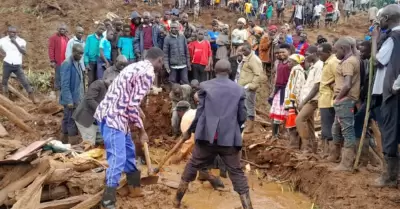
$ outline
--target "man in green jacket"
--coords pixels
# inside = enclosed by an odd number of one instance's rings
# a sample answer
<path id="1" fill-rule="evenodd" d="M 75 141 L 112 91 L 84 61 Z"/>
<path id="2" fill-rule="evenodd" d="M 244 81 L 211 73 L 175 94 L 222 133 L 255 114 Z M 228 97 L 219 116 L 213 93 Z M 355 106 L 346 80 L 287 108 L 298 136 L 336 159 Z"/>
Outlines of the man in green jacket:
<path id="1" fill-rule="evenodd" d="M 249 133 L 253 132 L 254 128 L 255 110 L 256 96 L 256 92 L 260 85 L 261 77 L 260 77 L 263 71 L 262 64 L 261 60 L 252 52 L 250 44 L 246 42 L 242 46 L 242 54 L 244 55 L 242 69 L 241 67 L 240 74 L 238 84 L 244 87 L 246 95 L 245 101 L 245 105 L 247 110 L 247 123 L 245 128 L 244 133 Z"/>

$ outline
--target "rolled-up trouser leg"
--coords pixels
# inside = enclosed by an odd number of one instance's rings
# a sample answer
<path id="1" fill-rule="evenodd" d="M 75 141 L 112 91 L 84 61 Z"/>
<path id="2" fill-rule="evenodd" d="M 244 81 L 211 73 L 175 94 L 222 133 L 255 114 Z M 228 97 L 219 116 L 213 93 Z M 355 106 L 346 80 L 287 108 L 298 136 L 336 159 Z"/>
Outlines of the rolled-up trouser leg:
<path id="1" fill-rule="evenodd" d="M 246 95 L 245 104 L 247 111 L 247 115 L 248 119 L 253 120 L 254 120 L 255 114 L 255 108 L 256 96 L 256 92 L 248 89 L 246 89 L 245 92 Z"/>
<path id="2" fill-rule="evenodd" d="M 335 115 L 335 123 L 333 124 L 339 125 L 341 132 L 341 134 L 344 139 L 344 147 L 347 148 L 353 148 L 356 144 L 356 139 L 354 127 L 354 108 L 355 102 L 352 100 L 346 100 L 338 102 L 334 105 L 336 117 Z M 334 140 L 335 142 L 338 137 L 337 136 L 335 140 L 335 135 L 338 136 L 338 133 L 333 133 L 334 135 Z"/>
<path id="3" fill-rule="evenodd" d="M 239 154 L 240 150 L 235 147 L 218 147 L 218 153 L 225 164 L 227 168 L 231 182 L 232 182 L 234 189 L 239 195 L 246 194 L 249 190 L 248 182 L 243 170 L 241 168 L 240 160 L 240 156 Z"/>

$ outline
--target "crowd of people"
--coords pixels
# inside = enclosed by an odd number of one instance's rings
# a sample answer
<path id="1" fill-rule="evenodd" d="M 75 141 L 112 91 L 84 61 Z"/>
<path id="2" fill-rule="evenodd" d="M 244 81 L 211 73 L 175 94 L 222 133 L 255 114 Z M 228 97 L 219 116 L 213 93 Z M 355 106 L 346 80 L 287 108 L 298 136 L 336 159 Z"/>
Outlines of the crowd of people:
<path id="1" fill-rule="evenodd" d="M 122 171 L 126 173 L 131 197 L 146 195 L 140 188 L 140 172 L 135 161 L 140 145 L 135 145 L 137 141 L 146 142 L 148 137 L 142 121 L 145 117 L 140 105 L 153 86 L 167 89 L 172 104 L 171 115 L 172 133 L 177 136 L 182 135 L 186 145 L 193 153 L 186 167 L 174 201 L 174 206 L 179 207 L 190 182 L 194 180 L 198 170 L 200 180 L 209 181 L 214 188 L 223 187 L 221 180 L 208 172 L 210 161 L 216 161 L 223 177 L 228 173 L 235 191 L 239 193 L 244 208 L 252 208 L 247 181 L 240 165 L 240 149 L 242 145 L 242 134 L 254 133 L 256 110 L 255 106 L 257 91 L 261 87 L 262 77 L 266 76 L 269 91 L 270 115 L 272 122 L 272 139 L 279 139 L 284 129 L 289 136 L 289 147 L 308 153 L 317 153 L 319 144 L 323 145 L 323 158 L 330 162 L 337 163 L 336 171 L 351 171 L 355 160 L 357 147 L 362 146 L 363 150 L 360 164 L 365 165 L 372 161 L 368 148 L 375 145 L 369 139 L 360 145 L 365 113 L 370 111 L 373 119 L 377 121 L 383 138 L 383 150 L 387 166 L 381 177 L 373 184 L 378 187 L 397 187 L 397 175 L 399 171 L 398 149 L 399 111 L 400 68 L 393 53 L 397 53 L 400 38 L 400 6 L 389 5 L 379 11 L 372 9 L 379 15 L 373 19 L 375 25 L 370 34 L 370 40 L 359 41 L 349 36 L 329 41 L 320 34 L 316 43 L 309 42 L 303 27 L 311 27 L 320 19 L 321 11 L 326 10 L 325 23 L 334 22 L 335 6 L 328 0 L 326 4 L 298 3 L 294 9 L 293 18 L 295 30 L 292 35 L 291 24 L 273 25 L 269 23 L 272 13 L 269 7 L 275 7 L 279 18 L 281 2 L 271 3 L 265 1 L 261 6 L 267 14 L 258 24 L 255 13 L 247 14 L 247 10 L 254 11 L 255 5 L 245 5 L 246 18 L 239 18 L 231 33 L 228 25 L 216 20 L 212 20 L 212 30 L 190 23 L 187 14 L 175 9 L 165 12 L 163 16 L 157 12 L 132 12 L 130 24 L 126 24 L 119 18 L 105 20 L 96 25 L 96 30 L 84 39 L 85 31 L 81 26 L 75 28 L 75 35 L 69 38 L 67 24 L 60 24 L 56 33 L 49 38 L 48 49 L 50 64 L 55 70 L 54 88 L 59 102 L 64 108 L 61 138 L 62 143 L 78 144 L 82 141 L 93 146 L 101 142 L 105 145 L 109 167 L 106 172 L 106 187 L 102 202 L 104 208 L 115 208 L 117 188 Z M 22 57 L 25 53 L 26 42 L 18 36 L 16 27 L 10 26 L 6 37 L 0 39 L 0 47 L 5 54 L 3 65 L 3 93 L 8 94 L 7 85 L 10 74 L 15 73 L 34 101 L 33 92 L 22 71 Z M 366 109 L 368 93 L 369 73 L 375 73 L 372 92 L 373 101 L 371 110 Z M 321 142 L 315 136 L 314 114 L 317 110 L 321 114 Z M 377 70 L 370 72 L 370 58 L 377 59 Z M 138 130 L 138 139 L 133 143 L 131 136 L 132 130 Z M 187 154 L 185 150 L 180 157 Z"/>

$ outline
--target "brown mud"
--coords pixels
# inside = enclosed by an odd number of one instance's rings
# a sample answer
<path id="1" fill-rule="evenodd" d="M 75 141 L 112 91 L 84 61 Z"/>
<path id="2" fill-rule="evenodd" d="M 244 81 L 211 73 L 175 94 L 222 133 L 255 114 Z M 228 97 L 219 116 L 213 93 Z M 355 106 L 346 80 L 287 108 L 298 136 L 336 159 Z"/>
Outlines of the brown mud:
<path id="1" fill-rule="evenodd" d="M 313 203 L 319 208 L 334 209 L 375 209 L 380 208 L 391 209 L 400 208 L 400 190 L 388 189 L 376 189 L 369 185 L 379 174 L 363 167 L 358 173 L 338 173 L 330 171 L 335 165 L 320 162 L 319 157 L 311 156 L 305 156 L 297 152 L 286 148 L 287 140 L 270 141 L 265 138 L 270 134 L 269 128 L 257 124 L 256 133 L 244 137 L 246 147 L 260 142 L 260 145 L 251 148 L 247 148 L 244 156 L 248 160 L 260 165 L 268 166 L 270 169 L 258 169 L 252 165 L 248 175 L 252 198 L 255 208 L 270 209 L 280 208 L 297 209 L 310 208 Z M 93 32 L 94 22 L 105 18 L 106 12 L 113 12 L 127 20 L 132 10 L 136 10 L 140 12 L 157 10 L 161 13 L 168 8 L 146 6 L 140 2 L 134 5 L 122 5 L 123 0 L 71 0 L 67 1 L 55 0 L 3 0 L 0 6 L 0 13 L 5 21 L 0 27 L 0 33 L 5 34 L 8 25 L 18 26 L 21 35 L 28 43 L 28 54 L 25 58 L 24 70 L 52 70 L 49 66 L 49 61 L 47 57 L 47 40 L 56 30 L 58 24 L 64 22 L 68 24 L 71 35 L 75 25 L 83 25 L 87 32 Z M 149 96 L 149 101 L 144 110 L 146 115 L 145 126 L 149 134 L 153 163 L 159 162 L 167 149 L 168 151 L 176 142 L 171 136 L 170 105 L 167 93 L 156 96 Z M 213 191 L 208 183 L 201 184 L 197 181 L 191 184 L 188 194 L 183 200 L 183 208 L 203 209 L 223 209 L 240 208 L 240 204 L 237 194 L 233 192 L 230 180 L 223 180 L 229 191 Z M 55 102 L 44 102 L 37 106 L 18 102 L 20 106 L 35 116 L 34 120 L 26 122 L 38 132 L 41 138 L 59 135 L 62 113 L 50 115 L 61 107 Z M 142 198 L 134 199 L 122 196 L 118 197 L 118 207 L 125 209 L 168 209 L 172 208 L 172 200 L 175 190 L 167 186 L 159 185 L 145 186 L 145 190 L 154 192 L 154 194 Z M 350 21 L 339 25 L 336 29 L 306 29 L 310 42 L 315 43 L 317 35 L 322 34 L 331 41 L 334 37 L 349 35 L 361 39 L 368 28 L 366 14 L 359 14 L 351 17 Z M 199 23 L 209 27 L 212 19 L 216 18 L 233 26 L 240 15 L 223 9 L 203 11 Z M 25 145 L 38 139 L 37 136 L 23 132 L 4 118 L 0 118 L 1 122 L 10 134 L 6 139 L 12 139 L 20 141 Z M 165 171 L 161 173 L 161 177 L 178 183 L 183 168 L 183 164 L 166 167 Z M 262 110 L 267 112 L 266 101 L 268 94 L 266 90 L 266 81 L 263 77 L 263 85 L 260 89 L 257 99 L 257 106 Z M 3 166 L 0 173 L 4 174 L 9 169 Z M 89 179 L 91 174 L 86 174 L 83 179 Z M 285 12 L 288 20 L 289 12 Z M 280 184 L 270 184 L 276 181 Z"/>

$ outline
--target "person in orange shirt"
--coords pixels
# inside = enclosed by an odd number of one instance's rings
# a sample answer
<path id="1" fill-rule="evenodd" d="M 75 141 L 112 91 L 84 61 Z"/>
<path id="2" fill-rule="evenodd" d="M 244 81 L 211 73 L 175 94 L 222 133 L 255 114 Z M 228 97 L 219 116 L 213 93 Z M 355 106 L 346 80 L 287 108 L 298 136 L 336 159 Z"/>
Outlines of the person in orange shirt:
<path id="1" fill-rule="evenodd" d="M 271 69 L 272 69 L 272 64 L 274 60 L 273 57 L 273 46 L 274 48 L 273 40 L 278 30 L 277 26 L 273 25 L 272 25 L 268 27 L 268 33 L 264 33 L 264 34 L 261 38 L 259 46 L 259 57 L 263 64 L 263 68 L 268 78 L 268 85 L 270 85 L 270 90 L 272 87 L 273 77 Z"/>

